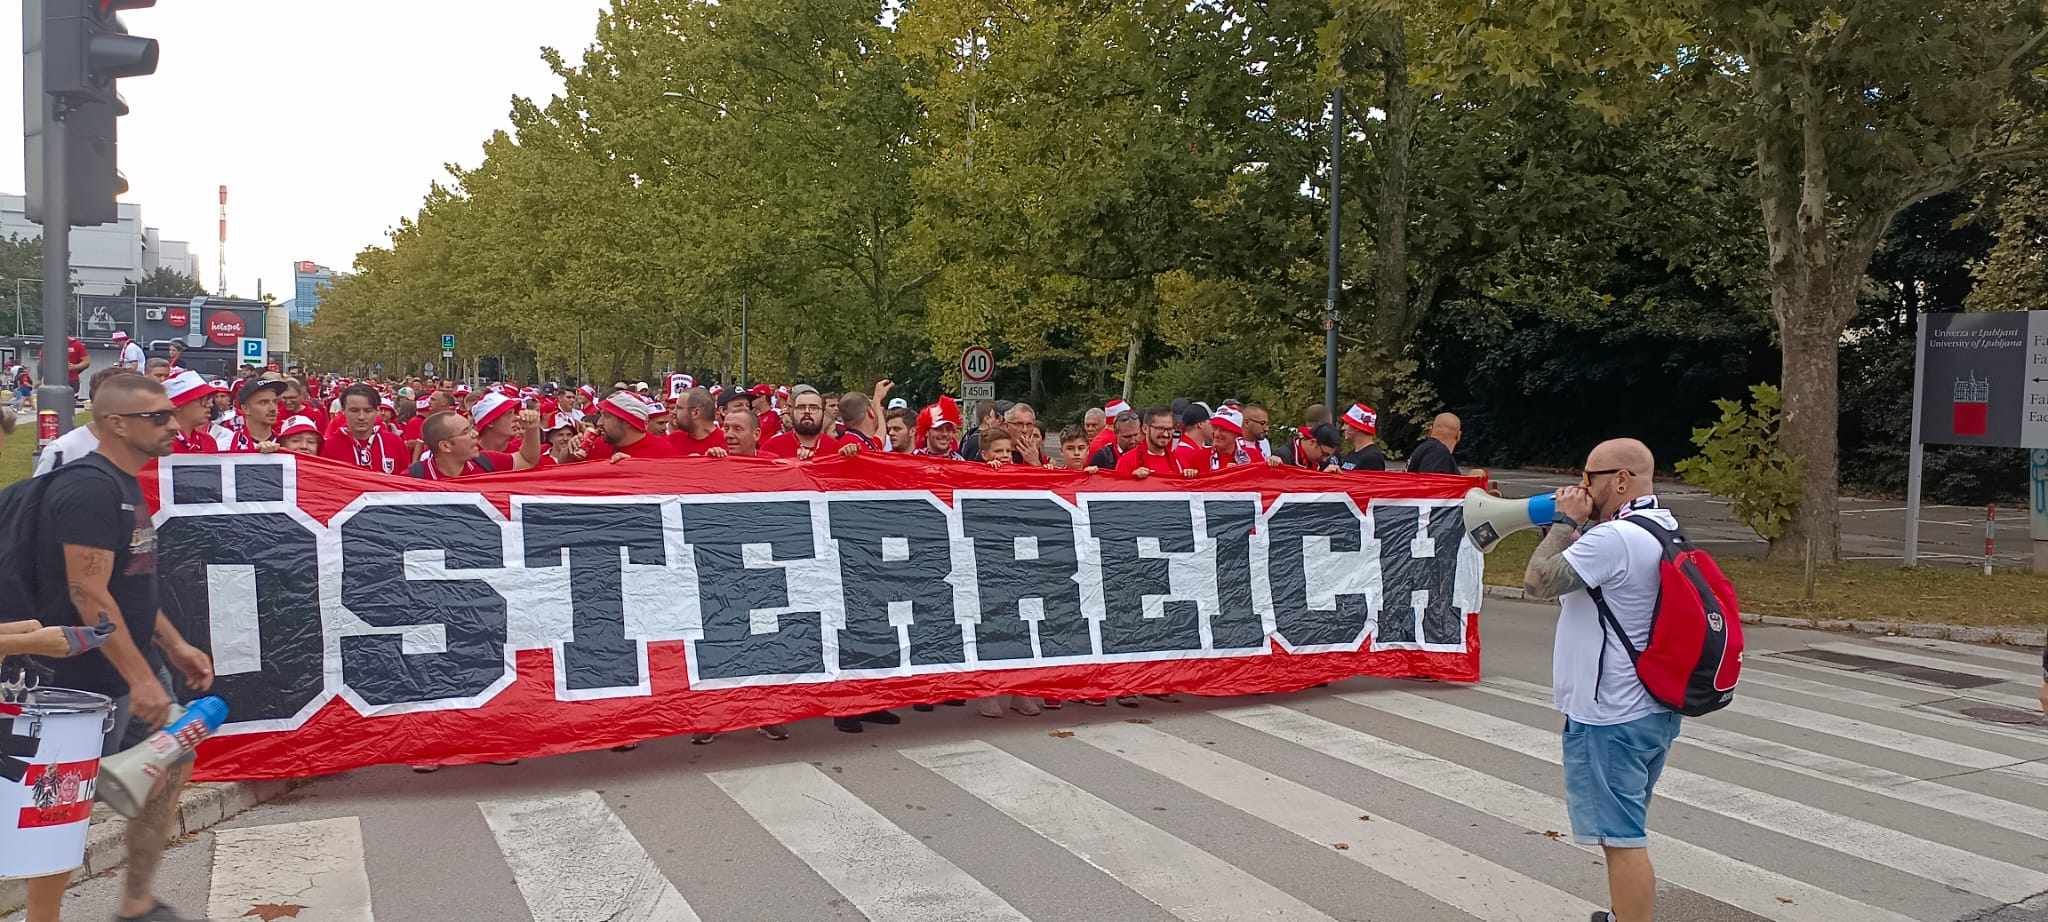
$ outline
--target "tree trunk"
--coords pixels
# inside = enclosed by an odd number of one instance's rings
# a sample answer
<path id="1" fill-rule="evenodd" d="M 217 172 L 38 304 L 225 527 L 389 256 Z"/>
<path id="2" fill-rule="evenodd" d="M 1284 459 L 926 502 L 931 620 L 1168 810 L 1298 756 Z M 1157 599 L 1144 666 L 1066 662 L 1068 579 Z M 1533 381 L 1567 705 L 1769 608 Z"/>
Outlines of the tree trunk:
<path id="1" fill-rule="evenodd" d="M 1784 417 L 1779 436 L 1781 445 L 1805 461 L 1801 504 L 1786 534 L 1771 546 L 1770 556 L 1779 559 L 1801 559 L 1806 553 L 1810 536 L 1813 557 L 1817 562 L 1830 563 L 1839 557 L 1838 432 L 1839 417 L 1838 380 L 1840 325 L 1832 323 L 1780 324 Z M 1824 302 L 1845 297 L 1853 299 L 1853 290 L 1846 292 L 1816 292 L 1809 296 L 1824 303 L 1786 307 L 1786 311 L 1810 315 L 1837 310 L 1838 304 Z M 1777 297 L 1791 296 L 1782 290 Z"/>
<path id="2" fill-rule="evenodd" d="M 1143 336 L 1142 326 L 1133 321 L 1130 332 L 1130 340 L 1126 358 L 1122 384 L 1121 399 L 1127 403 L 1133 399 L 1134 382 L 1140 356 Z"/>
<path id="3" fill-rule="evenodd" d="M 1029 363 L 1029 386 L 1030 402 L 1034 407 L 1043 408 L 1045 399 L 1044 380 L 1044 360 L 1036 359 Z"/>
<path id="4" fill-rule="evenodd" d="M 1382 110 L 1384 114 L 1383 141 L 1375 148 L 1380 178 L 1375 193 L 1379 204 L 1374 243 L 1375 349 L 1385 358 L 1397 357 L 1404 351 L 1411 310 L 1406 238 L 1410 207 L 1409 162 L 1418 109 L 1406 70 L 1405 29 L 1402 16 L 1390 16 L 1380 65 Z"/>

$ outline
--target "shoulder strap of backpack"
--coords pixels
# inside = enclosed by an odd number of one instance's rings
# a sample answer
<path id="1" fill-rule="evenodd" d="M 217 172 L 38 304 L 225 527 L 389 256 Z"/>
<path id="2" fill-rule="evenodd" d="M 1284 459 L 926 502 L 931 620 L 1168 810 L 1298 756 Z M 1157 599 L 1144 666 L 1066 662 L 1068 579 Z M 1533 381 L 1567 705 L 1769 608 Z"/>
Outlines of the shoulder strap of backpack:
<path id="1" fill-rule="evenodd" d="M 479 452 L 475 460 L 478 465 L 487 473 L 496 471 L 488 455 Z"/>
<path id="2" fill-rule="evenodd" d="M 1663 560 L 1672 562 L 1689 542 L 1683 534 L 1682 530 L 1668 529 L 1646 517 L 1630 515 L 1621 517 L 1618 521 L 1627 522 L 1649 533 L 1659 544 Z"/>

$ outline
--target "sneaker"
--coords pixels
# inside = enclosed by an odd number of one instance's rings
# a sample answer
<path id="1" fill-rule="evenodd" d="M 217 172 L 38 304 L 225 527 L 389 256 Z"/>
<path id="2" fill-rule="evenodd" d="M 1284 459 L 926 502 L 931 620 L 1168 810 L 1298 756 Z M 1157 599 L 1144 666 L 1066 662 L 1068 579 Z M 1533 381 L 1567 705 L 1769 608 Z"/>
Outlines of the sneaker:
<path id="1" fill-rule="evenodd" d="M 711 743 L 716 739 L 716 734 L 710 733 L 701 733 L 692 735 L 690 742 L 694 745 L 706 745 Z"/>
<path id="2" fill-rule="evenodd" d="M 1181 700 L 1174 694 L 1169 693 L 1165 694 L 1149 694 L 1145 696 L 1156 700 L 1169 703 L 1177 703 Z"/>
<path id="3" fill-rule="evenodd" d="M 1112 699 L 1120 706 L 1130 708 L 1138 708 L 1142 704 L 1133 696 L 1122 696 Z"/>
<path id="4" fill-rule="evenodd" d="M 833 721 L 834 729 L 846 733 L 864 733 L 864 727 L 859 717 L 834 717 Z"/>
<path id="5" fill-rule="evenodd" d="M 1590 922 L 1616 922 L 1616 918 L 1611 911 L 1600 910 L 1592 913 Z"/>
<path id="6" fill-rule="evenodd" d="M 611 747 L 609 751 L 616 752 L 629 752 L 635 750 L 640 747 L 638 743 L 630 743 Z"/>
<path id="7" fill-rule="evenodd" d="M 494 760 L 487 763 L 496 766 L 515 766 L 521 763 L 519 759 L 511 759 L 509 760 Z"/>
<path id="8" fill-rule="evenodd" d="M 1095 707 L 1106 707 L 1108 703 L 1107 699 L 1099 698 L 1095 699 L 1082 699 L 1081 703 L 1086 706 Z"/>
<path id="9" fill-rule="evenodd" d="M 786 726 L 778 724 L 769 724 L 756 729 L 770 740 L 778 741 L 787 740 L 789 736 Z"/>
<path id="10" fill-rule="evenodd" d="M 425 774 L 437 772 L 443 767 L 438 765 L 428 765 L 421 764 L 409 766 L 414 773 Z"/>
<path id="11" fill-rule="evenodd" d="M 1018 698 L 1013 704 L 1012 709 L 1022 716 L 1032 717 L 1039 716 L 1042 712 L 1038 703 L 1031 698 Z"/>
<path id="12" fill-rule="evenodd" d="M 858 715 L 857 719 L 868 722 L 884 725 L 897 725 L 902 723 L 900 716 L 885 710 Z"/>
<path id="13" fill-rule="evenodd" d="M 1061 699 L 1043 699 L 1042 704 L 1043 708 L 1047 710 L 1057 710 L 1062 709 L 1063 703 Z"/>
<path id="14" fill-rule="evenodd" d="M 968 703 L 963 699 L 948 699 L 942 702 L 945 706 L 954 707 L 963 707 Z"/>
<path id="15" fill-rule="evenodd" d="M 174 907 L 158 899 L 151 909 L 141 915 L 133 916 L 113 915 L 115 922 L 204 922 L 198 918 L 181 915 Z"/>
<path id="16" fill-rule="evenodd" d="M 933 712 L 935 709 L 935 705 L 928 703 L 912 704 L 912 710 L 919 712 Z"/>
<path id="17" fill-rule="evenodd" d="M 992 697 L 981 699 L 977 702 L 977 713 L 984 718 L 998 719 L 1003 717 L 1002 706 L 999 698 Z"/>

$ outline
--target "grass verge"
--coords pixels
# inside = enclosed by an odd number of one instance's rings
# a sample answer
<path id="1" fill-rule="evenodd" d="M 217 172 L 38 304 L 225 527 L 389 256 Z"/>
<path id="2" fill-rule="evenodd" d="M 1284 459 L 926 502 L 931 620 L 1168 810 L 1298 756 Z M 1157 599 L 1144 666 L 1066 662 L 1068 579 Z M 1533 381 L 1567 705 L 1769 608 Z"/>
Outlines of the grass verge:
<path id="1" fill-rule="evenodd" d="M 33 469 L 36 446 L 36 419 L 28 418 L 20 422 L 13 433 L 4 437 L 4 444 L 0 444 L 0 486 L 4 486 L 29 477 Z M 90 414 L 81 411 L 76 414 L 76 425 L 83 426 L 90 420 Z"/>
<path id="2" fill-rule="evenodd" d="M 1916 569 L 1872 563 L 1851 562 L 1818 567 L 1813 600 L 1805 599 L 1803 566 L 1797 562 L 1724 557 L 1718 559 L 1734 586 L 1745 612 L 1784 616 L 1994 626 L 2039 626 L 2048 622 L 2048 576 L 2002 568 L 1987 578 L 1977 569 L 1927 565 Z M 1489 585 L 1520 586 L 1527 560 L 1539 540 L 1537 531 L 1527 531 L 1509 537 L 1486 558 L 1486 580 Z"/>

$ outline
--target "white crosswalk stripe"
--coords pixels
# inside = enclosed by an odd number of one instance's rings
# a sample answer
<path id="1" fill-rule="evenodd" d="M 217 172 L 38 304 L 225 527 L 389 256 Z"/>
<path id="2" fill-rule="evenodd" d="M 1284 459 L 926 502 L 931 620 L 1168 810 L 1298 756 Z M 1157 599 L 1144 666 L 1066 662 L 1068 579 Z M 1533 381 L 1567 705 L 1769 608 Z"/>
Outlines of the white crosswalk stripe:
<path id="1" fill-rule="evenodd" d="M 305 922 L 373 922 L 371 891 L 364 864 L 364 843 L 357 817 L 347 817 L 221 830 L 214 834 L 214 861 L 207 916 L 226 919 L 248 917 L 259 905 L 292 906 L 314 910 Z"/>
<path id="2" fill-rule="evenodd" d="M 595 792 L 585 791 L 566 796 L 529 800 L 480 802 L 480 807 L 536 922 L 698 922 L 698 916 L 659 870 L 639 842 Z"/>
<path id="3" fill-rule="evenodd" d="M 1474 916 L 1492 922 L 1540 922 L 1589 916 L 1598 906 L 1383 817 L 1361 822 L 1365 809 L 1263 771 L 1158 730 L 1123 722 L 1080 727 L 1073 732 L 1087 743 L 1318 844 L 1344 843 L 1343 855 Z"/>
<path id="4" fill-rule="evenodd" d="M 1725 756 L 1850 786 L 1864 793 L 1939 810 L 2048 841 L 2048 811 L 1793 746 L 1735 732 L 1705 721 L 1687 722 L 1678 742 Z M 1481 682 L 1477 691 L 1527 703 L 1548 706 L 1551 699 L 1549 688 L 1502 677 Z"/>
<path id="5" fill-rule="evenodd" d="M 1285 707 L 1264 705 L 1216 711 L 1216 716 L 1462 804 L 1531 831 L 1547 834 L 1570 828 L 1565 806 L 1559 798 L 1506 781 L 1484 772 Z M 1786 922 L 1838 922 L 1848 918 L 1864 922 L 1910 922 L 1910 917 L 1864 903 L 1652 830 L 1650 838 L 1658 872 L 1666 880 L 1750 912 Z"/>
<path id="6" fill-rule="evenodd" d="M 1753 673 L 1822 680 L 1839 677 L 1919 695 L 1964 698 L 2026 710 L 2039 708 L 2037 698 L 1985 688 L 1954 689 L 1906 680 L 1871 672 L 1851 672 L 1816 662 L 1768 655 L 1745 658 L 1743 676 L 1745 682 Z"/>
<path id="7" fill-rule="evenodd" d="M 1042 836 L 1073 853 L 1173 915 L 1189 922 L 1241 922 L 1245 920 L 1329 920 L 1328 916 L 1287 893 L 1234 866 L 1009 753 L 979 741 L 906 749 L 902 753 Z"/>
<path id="8" fill-rule="evenodd" d="M 2019 901 L 2048 889 L 2048 874 L 1901 832 L 1667 765 L 1658 786 L 1657 795 L 1740 820 L 1777 833 L 1965 891 L 2000 900 Z M 1398 691 L 1375 694 L 1341 693 L 1339 698 L 1376 710 L 1419 721 L 1555 765 L 1562 762 L 1556 733 L 1418 695 Z"/>
<path id="9" fill-rule="evenodd" d="M 780 841 L 870 917 L 905 922 L 1027 922 L 1026 917 L 948 860 L 940 856 L 808 763 L 785 763 L 757 768 L 715 772 L 708 777 Z"/>
<path id="10" fill-rule="evenodd" d="M 1877 710 L 1882 713 L 1902 715 L 1935 724 L 2048 745 L 2048 728 L 2037 725 L 2006 725 L 1974 720 L 1927 706 L 1940 702 L 1968 704 L 1946 690 L 1930 689 L 1920 695 L 1890 696 L 1794 676 L 1768 673 L 1757 670 L 1745 670 L 1740 683 L 1747 695 L 1769 701 L 1790 699 L 1789 695 L 1758 695 L 1755 690 L 1761 688 L 1815 699 Z"/>
<path id="11" fill-rule="evenodd" d="M 2021 672 L 1980 664 L 1963 662 L 1953 659 L 1929 656 L 1874 646 L 1830 641 L 1809 644 L 1810 649 L 1882 659 L 1897 663 L 1945 670 L 2021 684 L 2037 683 L 2042 679 L 2037 671 Z"/>
<path id="12" fill-rule="evenodd" d="M 1968 659 L 1993 660 L 2004 663 L 2038 668 L 2041 662 L 2041 654 L 2037 651 L 2026 651 L 1969 644 L 1945 640 L 1926 638 L 1881 636 L 1869 638 L 1874 642 L 1890 646 L 1911 648 L 1951 654 Z"/>

